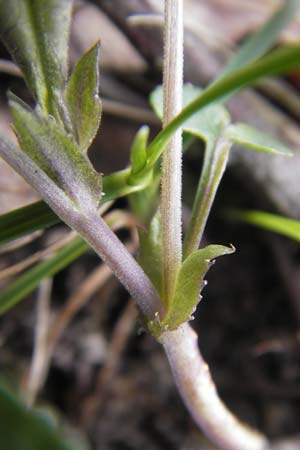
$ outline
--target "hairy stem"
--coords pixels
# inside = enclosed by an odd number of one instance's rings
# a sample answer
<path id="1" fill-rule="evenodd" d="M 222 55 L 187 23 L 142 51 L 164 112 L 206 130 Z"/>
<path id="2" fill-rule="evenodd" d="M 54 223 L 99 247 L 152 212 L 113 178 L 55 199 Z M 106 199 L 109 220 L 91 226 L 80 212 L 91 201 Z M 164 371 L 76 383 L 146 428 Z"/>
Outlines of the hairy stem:
<path id="1" fill-rule="evenodd" d="M 300 50 L 299 46 L 291 46 L 275 50 L 270 54 L 253 63 L 247 64 L 241 68 L 228 74 L 212 83 L 194 100 L 185 107 L 153 140 L 148 147 L 149 159 L 146 167 L 144 171 L 153 166 L 161 155 L 174 132 L 196 112 L 210 103 L 216 100 L 224 102 L 227 99 L 234 93 L 264 76 L 273 75 L 285 72 L 295 66 L 300 57 Z"/>
<path id="2" fill-rule="evenodd" d="M 68 225 L 79 233 L 91 246 L 116 275 L 135 300 L 142 313 L 149 319 L 153 319 L 156 312 L 163 314 L 162 307 L 162 303 L 153 285 L 138 263 L 122 243 L 104 221 L 98 214 L 97 210 L 86 209 L 84 204 L 79 210 L 67 195 L 59 188 L 55 184 L 27 155 L 10 143 L 0 138 L 0 154 L 6 162 L 10 165 L 33 186 L 49 205 L 58 216 Z"/>
<path id="3" fill-rule="evenodd" d="M 182 254 L 181 233 L 181 216 L 182 140 L 181 131 L 179 128 L 171 138 L 163 154 L 162 169 L 161 204 L 161 211 L 163 236 L 164 298 L 167 303 L 172 297 L 178 270 L 180 266 Z M 164 64 L 163 77 L 164 103 L 163 126 L 165 128 L 181 110 L 182 106 L 183 62 L 183 0 L 165 0 Z"/>
<path id="4" fill-rule="evenodd" d="M 74 227 L 80 234 L 91 246 L 111 269 L 135 300 L 142 313 L 148 318 L 153 318 L 156 312 L 162 313 L 161 308 L 161 302 L 155 289 L 147 276 L 131 254 L 103 220 L 96 212 L 89 212 L 84 214 L 75 221 Z"/>
<path id="5" fill-rule="evenodd" d="M 217 447 L 222 450 L 268 450 L 268 443 L 263 435 L 237 420 L 229 411 L 220 399 L 210 374 L 209 368 L 203 359 L 198 347 L 197 336 L 193 330 L 188 324 L 184 324 L 175 331 L 166 332 L 160 337 L 160 341 L 164 348 L 167 355 L 174 378 L 177 386 L 185 404 L 196 423 Z"/>
<path id="6" fill-rule="evenodd" d="M 197 250 L 200 244 L 203 233 L 212 205 L 220 182 L 227 164 L 229 152 L 231 146 L 230 142 L 222 137 L 220 137 L 216 142 L 208 143 L 205 153 L 202 171 L 193 207 L 191 218 L 184 242 L 184 259 L 190 255 L 193 251 Z"/>

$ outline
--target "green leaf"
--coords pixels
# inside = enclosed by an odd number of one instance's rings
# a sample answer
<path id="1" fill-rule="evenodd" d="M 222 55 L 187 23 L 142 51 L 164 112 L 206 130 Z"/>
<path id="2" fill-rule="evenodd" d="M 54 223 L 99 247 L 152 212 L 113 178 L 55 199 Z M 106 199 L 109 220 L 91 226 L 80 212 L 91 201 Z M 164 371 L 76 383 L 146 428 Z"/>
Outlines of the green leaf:
<path id="1" fill-rule="evenodd" d="M 184 260 L 192 253 L 199 248 L 203 234 L 216 193 L 227 165 L 231 144 L 229 140 L 221 136 L 220 138 L 208 142 L 206 146 L 201 173 L 193 205 L 191 217 L 185 236 L 183 251 L 183 258 Z"/>
<path id="2" fill-rule="evenodd" d="M 200 178 L 196 196 L 194 202 L 191 219 L 186 235 L 184 243 L 184 258 L 198 248 L 211 206 L 227 163 L 230 145 L 225 139 L 221 140 L 219 139 L 229 123 L 230 118 L 226 109 L 220 104 L 214 103 L 205 107 L 196 113 L 183 124 L 183 131 L 201 139 L 206 143 L 204 159 Z M 163 88 L 160 86 L 151 94 L 150 101 L 157 115 L 162 119 L 163 111 Z M 189 84 L 185 84 L 183 90 L 183 105 L 188 105 L 201 94 L 202 89 Z"/>
<path id="3" fill-rule="evenodd" d="M 158 194 L 160 185 L 160 177 L 161 173 L 159 163 L 152 169 L 152 179 L 148 186 L 144 189 L 136 192 L 128 196 L 128 201 L 131 209 L 134 215 L 138 218 L 139 222 L 147 226 L 150 222 L 158 208 L 159 198 Z"/>
<path id="4" fill-rule="evenodd" d="M 154 285 L 158 292 L 161 297 L 162 293 L 162 276 L 163 272 L 162 251 L 162 245 L 161 222 L 160 212 L 158 211 L 153 218 L 149 226 L 148 231 L 139 230 L 139 237 L 140 245 L 139 256 L 138 260 L 140 264 Z"/>
<path id="5" fill-rule="evenodd" d="M 70 115 L 70 119 L 75 136 L 80 149 L 85 153 L 90 146 L 96 134 L 99 127 L 101 116 L 101 102 L 99 96 L 99 43 L 97 43 L 88 51 L 87 51 L 77 63 L 68 82 L 65 93 L 66 105 Z"/>
<path id="6" fill-rule="evenodd" d="M 300 4 L 299 0 L 286 0 L 278 10 L 262 27 L 259 31 L 254 34 L 248 39 L 246 41 L 234 55 L 226 66 L 220 77 L 220 78 L 238 68 L 253 61 L 261 56 L 269 50 L 275 43 L 279 35 L 300 10 Z"/>
<path id="7" fill-rule="evenodd" d="M 221 104 L 211 104 L 201 109 L 183 123 L 183 131 L 188 133 L 205 141 L 206 142 L 215 140 L 220 134 L 224 128 L 229 122 L 230 118 L 226 109 Z M 163 90 L 162 86 L 158 86 L 150 95 L 150 102 L 154 110 L 159 118 L 162 119 L 163 113 Z M 183 88 L 183 106 L 186 106 L 199 97 L 204 90 L 199 87 L 194 86 L 191 84 L 185 84 Z"/>
<path id="8" fill-rule="evenodd" d="M 149 170 L 141 176 L 135 178 L 135 183 L 133 184 L 131 177 L 131 171 L 130 167 L 103 177 L 103 195 L 102 202 L 109 201 L 117 198 L 126 196 L 135 192 L 141 191 L 151 183 L 152 179 L 152 175 L 153 169 Z"/>
<path id="9" fill-rule="evenodd" d="M 244 210 L 240 211 L 234 210 L 230 211 L 228 215 L 231 219 L 243 221 L 261 228 L 277 233 L 295 240 L 300 243 L 300 220 L 291 219 L 286 217 L 261 211 L 256 211 Z"/>
<path id="10" fill-rule="evenodd" d="M 46 260 L 39 263 L 24 273 L 15 280 L 7 285 L 0 293 L 0 315 L 4 313 L 26 297 L 36 289 L 42 280 L 53 276 L 65 268 L 89 249 L 89 245 L 78 236 L 71 240 L 68 244 L 66 244 L 52 256 Z M 120 212 L 116 211 L 105 218 L 108 226 L 113 228 L 116 224 L 118 227 L 118 222 L 120 219 Z"/>
<path id="11" fill-rule="evenodd" d="M 41 201 L 14 210 L 0 216 L 0 245 L 11 241 L 38 230 L 49 227 L 59 222 L 60 220 L 49 207 L 48 205 Z"/>
<path id="12" fill-rule="evenodd" d="M 29 88 L 42 108 L 50 114 L 54 112 L 55 107 L 54 90 L 62 91 L 67 78 L 68 62 L 68 42 L 72 4 L 72 0 L 8 0 L 0 0 L 0 38 L 4 43 L 14 59 L 21 69 Z"/>
<path id="13" fill-rule="evenodd" d="M 132 144 L 131 149 L 130 157 L 131 163 L 131 174 L 134 175 L 144 168 L 147 160 L 147 151 L 146 153 L 147 142 L 149 135 L 149 126 L 144 126 L 139 129 L 136 135 Z"/>
<path id="14" fill-rule="evenodd" d="M 0 425 L 1 447 L 8 450 L 71 450 L 71 448 L 62 438 L 54 427 L 50 425 L 48 420 L 39 413 L 29 409 L 24 405 L 20 401 L 0 385 Z"/>
<path id="15" fill-rule="evenodd" d="M 172 121 L 170 125 L 161 132 L 152 142 L 148 148 L 148 155 L 150 151 L 150 156 L 145 167 L 141 172 L 148 172 L 156 164 L 166 144 L 174 131 L 193 115 L 197 111 L 208 104 L 223 97 L 234 90 L 238 83 L 239 87 L 249 84 L 254 81 L 260 76 L 293 67 L 299 65 L 300 55 L 300 47 L 294 46 L 276 50 L 266 57 L 262 58 L 259 62 L 252 64 L 248 67 L 235 71 L 209 87 L 198 97 L 182 111 L 178 117 Z M 126 183 L 131 170 L 127 169 L 126 170 L 104 177 L 103 184 L 104 191 L 106 200 L 114 199 L 121 196 L 127 195 L 133 192 L 139 191 L 145 188 L 145 183 L 134 186 L 130 186 Z M 32 231 L 29 227 L 28 232 Z"/>
<path id="16" fill-rule="evenodd" d="M 0 315 L 4 313 L 10 309 L 36 289 L 40 282 L 45 278 L 53 276 L 66 267 L 86 251 L 88 250 L 88 246 L 81 238 L 77 237 L 58 251 L 50 258 L 38 264 L 24 273 L 6 287 L 0 292 Z"/>
<path id="17" fill-rule="evenodd" d="M 226 136 L 231 139 L 234 143 L 242 145 L 252 149 L 273 154 L 278 155 L 289 156 L 293 156 L 292 151 L 285 145 L 276 139 L 262 132 L 261 132 L 250 126 L 242 123 L 237 123 L 229 126 L 226 130 Z"/>
<path id="18" fill-rule="evenodd" d="M 297 0 L 287 0 L 283 5 L 259 31 L 250 37 L 229 62 L 222 73 L 195 99 L 186 106 L 179 115 L 162 130 L 151 143 L 148 149 L 149 157 L 147 166 L 153 166 L 159 158 L 165 146 L 175 131 L 199 111 L 215 101 L 225 101 L 228 97 L 237 92 L 241 88 L 251 84 L 261 77 L 278 74 L 288 70 L 294 66 L 299 66 L 300 52 L 300 46 L 291 46 L 278 49 L 258 61 L 254 61 L 262 55 L 274 45 L 280 33 L 284 28 L 294 17 L 300 8 L 300 2 Z"/>
<path id="19" fill-rule="evenodd" d="M 93 168 L 86 156 L 81 153 L 77 146 L 73 143 L 71 139 L 54 121 L 50 121 L 37 110 L 33 111 L 22 102 L 17 99 L 14 95 L 10 101 L 15 130 L 22 150 L 64 191 L 76 202 L 81 205 L 91 206 L 98 206 L 102 189 L 101 176 Z"/>
<path id="20" fill-rule="evenodd" d="M 192 316 L 201 298 L 200 295 L 201 290 L 205 284 L 204 277 L 211 265 L 213 260 L 220 256 L 233 253 L 235 248 L 231 247 L 227 247 L 219 245 L 210 245 L 202 249 L 198 250 L 192 253 L 183 263 L 179 271 L 175 289 L 175 294 L 169 307 L 166 315 L 162 322 L 162 326 L 172 330 L 176 329 L 183 323 L 192 319 Z"/>
<path id="21" fill-rule="evenodd" d="M 216 101 L 223 101 L 243 87 L 249 85 L 262 77 L 286 72 L 300 65 L 300 46 L 288 46 L 282 48 L 276 49 L 266 56 L 257 61 L 247 64 L 241 68 L 229 73 L 211 84 L 194 100 L 185 107 L 155 138 L 148 147 L 148 159 L 147 164 L 143 171 L 147 171 L 156 164 L 167 144 L 175 131 L 194 115 L 199 110 Z"/>
<path id="22" fill-rule="evenodd" d="M 34 231 L 48 227 L 61 221 L 45 202 L 39 201 L 27 206 L 22 207 L 0 216 L 0 245 L 26 235 Z M 150 183 L 153 188 L 158 184 L 157 177 L 154 181 L 151 178 L 144 180 L 142 184 L 128 185 L 127 180 L 130 173 L 128 169 L 103 177 L 103 187 L 104 193 L 103 197 L 99 198 L 99 206 L 107 202 L 142 190 Z M 152 211 L 152 207 L 147 208 L 147 204 L 144 203 L 145 213 Z M 145 202 L 144 197 L 141 201 Z"/>
<path id="23" fill-rule="evenodd" d="M 164 148 L 174 131 L 179 127 L 195 113 L 202 108 L 215 101 L 224 99 L 227 94 L 235 92 L 236 88 L 240 88 L 255 81 L 259 77 L 286 70 L 299 65 L 300 55 L 300 47 L 293 46 L 273 51 L 271 54 L 263 58 L 259 61 L 226 75 L 223 79 L 214 83 L 204 90 L 191 104 L 187 105 L 177 118 L 172 121 L 166 128 L 157 135 L 148 148 L 148 159 L 146 167 L 141 171 L 147 173 L 157 163 Z M 106 200 L 114 199 L 118 197 L 127 195 L 141 190 L 145 188 L 148 183 L 138 184 L 134 186 L 128 186 L 127 181 L 131 169 L 126 170 L 104 177 L 103 186 Z M 28 232 L 32 231 L 28 228 Z"/>

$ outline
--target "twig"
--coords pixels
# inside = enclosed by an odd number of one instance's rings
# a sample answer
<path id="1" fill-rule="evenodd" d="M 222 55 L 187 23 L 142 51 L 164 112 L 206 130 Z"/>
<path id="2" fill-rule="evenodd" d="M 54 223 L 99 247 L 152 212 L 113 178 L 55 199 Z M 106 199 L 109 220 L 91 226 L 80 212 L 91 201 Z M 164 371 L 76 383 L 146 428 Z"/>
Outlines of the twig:
<path id="1" fill-rule="evenodd" d="M 122 354 L 126 346 L 134 325 L 136 318 L 136 309 L 133 302 L 130 300 L 127 305 L 121 316 L 116 323 L 110 342 L 106 361 L 104 366 L 99 371 L 94 392 L 88 397 L 83 406 L 82 411 L 82 421 L 85 425 L 89 424 L 95 415 L 99 404 L 103 405 L 103 403 L 106 390 L 117 371 L 119 366 Z"/>
<path id="2" fill-rule="evenodd" d="M 29 235 L 18 238 L 10 242 L 5 243 L 7 244 L 2 244 L 0 247 L 0 255 L 2 255 L 6 253 L 11 252 L 30 243 L 42 235 L 43 231 L 39 230 L 40 231 L 36 231 Z"/>
<path id="3" fill-rule="evenodd" d="M 270 79 L 258 81 L 255 85 L 258 88 L 265 94 L 276 101 L 281 105 L 290 113 L 298 119 L 300 118 L 300 99 L 299 92 L 285 81 L 280 79 L 274 79 L 270 78 Z"/>
<path id="4" fill-rule="evenodd" d="M 181 129 L 178 129 L 171 138 L 163 153 L 162 170 L 161 203 L 162 231 L 163 240 L 164 290 L 164 297 L 167 304 L 173 296 L 175 283 L 178 271 L 181 264 L 182 250 L 181 200 L 182 170 L 182 136 Z M 163 127 L 166 127 L 175 116 L 181 111 L 182 104 L 183 70 L 183 0 L 165 0 L 164 52 L 163 86 L 164 102 Z"/>
<path id="5" fill-rule="evenodd" d="M 153 13 L 154 14 L 148 13 L 146 14 L 133 14 L 127 17 L 126 22 L 131 26 L 144 26 L 157 27 L 162 28 L 164 24 L 164 19 L 162 15 Z"/>
<path id="6" fill-rule="evenodd" d="M 33 357 L 27 380 L 25 381 L 24 392 L 24 396 L 29 407 L 32 406 L 41 387 L 44 383 L 48 370 L 48 364 L 49 362 L 47 341 L 46 337 L 50 322 L 50 299 L 52 287 L 52 279 L 46 279 L 41 282 L 39 289 L 39 293 L 37 305 L 37 313 L 35 333 L 35 339 Z"/>
<path id="7" fill-rule="evenodd" d="M 0 270 L 0 280 L 4 279 L 8 277 L 16 275 L 20 272 L 24 270 L 40 260 L 46 258 L 51 255 L 73 239 L 78 233 L 71 232 L 62 238 L 61 238 L 48 247 L 35 253 L 22 261 L 18 263 L 8 267 Z M 100 207 L 99 212 L 100 215 L 105 213 L 109 209 L 113 202 L 108 202 Z M 129 215 L 122 212 L 121 217 L 122 215 L 121 221 L 117 222 L 122 226 L 125 224 L 124 219 L 126 219 L 126 223 L 130 224 Z M 118 214 L 118 210 L 114 210 L 114 214 Z M 41 232 L 37 232 L 37 236 L 39 236 Z"/>
<path id="8" fill-rule="evenodd" d="M 108 266 L 102 265 L 96 268 L 81 284 L 77 290 L 69 297 L 65 305 L 52 320 L 52 324 L 47 333 L 47 342 L 48 350 L 51 354 L 57 342 L 74 317 L 79 311 L 79 310 L 85 306 L 88 301 L 105 283 L 111 277 L 112 273 Z"/>
<path id="9" fill-rule="evenodd" d="M 44 330 L 43 341 L 43 356 L 38 359 L 39 365 L 39 383 L 36 383 L 34 391 L 34 395 L 30 394 L 30 404 L 32 405 L 38 392 L 43 386 L 55 347 L 61 336 L 76 314 L 86 305 L 89 300 L 106 282 L 112 275 L 112 273 L 108 266 L 102 265 L 96 268 L 84 281 L 76 292 L 70 296 L 62 310 L 50 321 L 48 323 L 48 327 Z"/>
<path id="10" fill-rule="evenodd" d="M 40 260 L 48 257 L 52 255 L 56 251 L 72 240 L 77 233 L 71 232 L 56 242 L 45 249 L 35 252 L 34 254 L 15 264 L 0 270 L 0 280 L 16 275 L 20 272 L 24 270 Z"/>
<path id="11" fill-rule="evenodd" d="M 11 61 L 8 60 L 0 59 L 0 72 L 19 77 L 21 77 L 23 76 L 21 71 L 17 65 Z"/>
<path id="12" fill-rule="evenodd" d="M 36 343 L 32 362 L 28 378 L 26 378 L 24 391 L 29 405 L 32 405 L 39 391 L 42 387 L 45 381 L 53 352 L 56 345 L 60 337 L 76 314 L 88 301 L 94 293 L 102 287 L 112 274 L 111 270 L 105 265 L 101 265 L 92 272 L 80 286 L 78 290 L 70 296 L 62 310 L 50 322 L 50 310 L 49 303 L 45 297 L 47 293 L 43 289 L 41 292 L 41 299 L 38 304 L 37 324 L 36 333 Z M 112 229 L 115 231 L 123 227 L 127 227 L 132 228 L 136 223 L 130 214 L 118 210 L 114 210 L 106 216 L 106 220 L 112 223 Z M 133 244 L 129 243 L 127 246 L 128 251 L 135 252 L 137 241 Z M 109 206 L 105 206 L 101 209 L 105 210 Z M 71 236 L 75 233 L 70 233 Z"/>
<path id="13" fill-rule="evenodd" d="M 136 121 L 136 122 L 149 124 L 150 125 L 159 126 L 160 122 L 159 121 L 151 110 L 144 108 L 109 99 L 102 99 L 103 112 L 116 116 Z"/>
<path id="14" fill-rule="evenodd" d="M 47 335 L 47 340 L 49 348 L 53 348 L 60 337 L 78 311 L 84 306 L 94 293 L 102 287 L 111 276 L 113 274 L 107 265 L 102 265 L 96 268 L 86 279 L 80 286 L 76 292 L 69 297 L 64 307 L 57 315 L 54 319 Z M 125 246 L 130 252 L 134 252 L 137 248 L 130 243 Z"/>

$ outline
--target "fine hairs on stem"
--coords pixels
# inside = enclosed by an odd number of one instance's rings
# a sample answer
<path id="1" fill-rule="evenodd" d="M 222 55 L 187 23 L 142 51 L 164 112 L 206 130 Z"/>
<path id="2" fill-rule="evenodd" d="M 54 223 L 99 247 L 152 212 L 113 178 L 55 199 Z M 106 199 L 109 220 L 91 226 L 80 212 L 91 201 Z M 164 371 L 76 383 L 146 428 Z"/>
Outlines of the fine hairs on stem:
<path id="1" fill-rule="evenodd" d="M 26 64 L 30 40 L 26 43 L 24 57 L 17 33 L 15 42 L 12 35 L 8 44 L 13 50 L 17 49 L 16 58 L 21 55 L 30 85 L 38 100 L 38 109 L 32 111 L 15 97 L 10 95 L 10 101 L 22 151 L 4 139 L 0 138 L 0 155 L 32 185 L 59 217 L 84 238 L 110 268 L 134 299 L 150 330 L 164 348 L 178 389 L 186 406 L 196 423 L 220 450 L 267 450 L 268 443 L 264 436 L 240 422 L 228 410 L 219 397 L 207 366 L 199 349 L 197 335 L 187 322 L 186 316 L 172 327 L 172 323 L 164 320 L 174 305 L 176 281 L 180 279 L 182 264 L 182 253 L 187 257 L 197 250 L 217 185 L 221 178 L 226 164 L 229 149 L 227 140 L 217 140 L 216 161 L 209 161 L 211 170 L 204 184 L 199 187 L 191 224 L 192 232 L 186 235 L 186 246 L 182 252 L 181 197 L 182 141 L 180 126 L 197 111 L 217 99 L 222 99 L 261 76 L 294 66 L 300 52 L 296 46 L 274 52 L 252 64 L 245 65 L 214 82 L 182 110 L 183 36 L 183 0 L 165 0 L 164 45 L 164 72 L 163 76 L 164 108 L 163 129 L 147 148 L 142 148 L 138 163 L 142 162 L 137 179 L 142 180 L 141 185 L 129 183 L 133 170 L 129 168 L 103 178 L 103 192 L 100 186 L 98 174 L 87 164 L 85 127 L 93 115 L 89 112 L 98 111 L 100 121 L 100 105 L 98 99 L 98 76 L 96 76 L 91 96 L 85 92 L 89 101 L 84 103 L 90 106 L 82 122 L 77 122 L 83 99 L 81 89 L 76 89 L 83 77 L 81 70 L 89 60 L 88 73 L 98 75 L 98 45 L 85 54 L 73 72 L 73 84 L 68 84 L 70 91 L 64 88 L 67 78 L 60 80 L 61 70 L 49 70 L 47 45 L 42 46 L 45 53 L 41 70 L 32 74 L 31 66 Z M 150 181 L 142 179 L 144 174 L 148 176 L 162 154 L 161 214 L 163 237 L 163 293 L 164 304 L 151 280 L 141 266 L 99 215 L 99 200 L 101 193 L 107 192 L 113 198 L 128 194 L 149 186 Z M 63 87 L 61 92 L 68 98 L 68 92 L 74 100 L 79 93 L 76 105 L 69 101 L 60 111 L 54 86 L 56 81 Z M 45 344 L 43 333 L 37 329 L 37 364 L 33 368 L 34 378 L 41 369 L 41 362 L 38 358 L 40 350 Z M 67 113 L 74 112 L 76 130 L 82 133 L 81 139 L 68 139 L 74 131 Z M 39 315 L 42 323 L 47 325 L 48 306 L 46 301 L 40 303 Z M 6 23 L 6 2 L 0 0 L 1 21 Z M 53 120 L 47 122 L 53 110 L 59 121 L 64 122 L 65 130 Z M 49 7 L 64 5 L 69 9 L 71 2 L 53 2 L 49 1 Z M 31 402 L 40 385 L 32 382 L 32 387 Z M 38 83 L 32 83 L 28 73 L 33 76 L 41 74 Z M 20 20 L 16 26 L 30 26 L 30 20 Z M 33 6 L 30 2 L 24 2 L 31 7 L 23 10 L 25 19 Z M 89 143 L 99 124 L 88 132 Z M 21 41 L 35 33 L 21 33 Z M 18 11 L 22 11 L 22 2 L 17 2 Z M 39 45 L 33 45 L 32 52 L 37 48 L 41 54 Z M 35 2 L 35 10 L 44 2 Z M 54 67 L 57 59 L 56 51 L 52 63 Z M 62 331 L 58 328 L 53 339 Z M 41 123 L 43 127 L 43 133 L 39 135 Z M 38 39 L 39 31 L 33 36 Z M 80 304 L 77 296 L 76 307 Z"/>
<path id="2" fill-rule="evenodd" d="M 238 421 L 229 411 L 220 399 L 210 374 L 209 368 L 203 359 L 198 347 L 197 335 L 188 324 L 184 324 L 174 331 L 165 331 L 159 339 L 166 352 L 175 381 L 183 400 L 195 421 L 207 436 L 222 450 L 266 450 L 268 445 L 264 436 Z M 170 140 L 163 155 L 162 176 L 161 210 L 163 233 L 164 265 L 164 294 L 167 302 L 171 298 L 182 256 L 181 231 L 181 175 L 182 155 L 181 134 L 179 130 Z M 164 101 L 164 114 L 163 125 L 166 126 L 169 122 L 180 110 L 182 95 L 183 43 L 183 0 L 165 0 L 165 13 L 164 52 L 165 58 L 163 79 Z"/>
<path id="3" fill-rule="evenodd" d="M 182 134 L 180 128 L 174 134 L 167 145 L 163 154 L 162 164 L 161 209 L 164 256 L 163 255 L 164 275 L 164 297 L 167 304 L 172 297 L 176 279 L 182 256 L 181 208 L 182 162 Z M 165 0 L 164 53 L 163 82 L 163 90 L 164 94 L 163 99 L 164 106 L 163 123 L 163 127 L 167 126 L 170 121 L 181 111 L 182 105 L 183 70 L 183 0 Z"/>

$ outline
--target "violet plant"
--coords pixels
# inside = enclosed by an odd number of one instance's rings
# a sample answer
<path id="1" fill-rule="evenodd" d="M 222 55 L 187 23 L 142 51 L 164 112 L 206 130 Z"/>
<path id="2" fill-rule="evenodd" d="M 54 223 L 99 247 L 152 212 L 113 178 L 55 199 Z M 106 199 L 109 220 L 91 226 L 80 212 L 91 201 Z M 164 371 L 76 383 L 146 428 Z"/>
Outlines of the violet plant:
<path id="1" fill-rule="evenodd" d="M 238 421 L 220 400 L 206 364 L 201 355 L 196 334 L 189 324 L 198 304 L 206 273 L 216 258 L 234 251 L 233 247 L 213 245 L 198 249 L 212 204 L 227 163 L 231 146 L 237 143 L 252 149 L 287 156 L 292 154 L 284 145 L 244 124 L 233 124 L 223 103 L 229 96 L 263 76 L 277 74 L 299 65 L 300 46 L 287 46 L 268 52 L 280 32 L 299 9 L 298 1 L 288 0 L 261 30 L 249 40 L 233 58 L 220 77 L 203 90 L 190 85 L 183 85 L 183 0 L 165 0 L 163 86 L 155 90 L 151 97 L 153 107 L 162 120 L 163 130 L 148 144 L 148 130 L 145 126 L 138 132 L 131 150 L 131 165 L 123 170 L 104 177 L 95 171 L 88 158 L 87 151 L 97 133 L 101 119 L 101 102 L 99 98 L 99 43 L 82 55 L 69 76 L 68 69 L 68 39 L 72 5 L 71 0 L 11 0 L 9 4 L 0 0 L 0 36 L 22 73 L 35 101 L 34 109 L 10 92 L 8 98 L 19 147 L 0 136 L 0 155 L 35 188 L 46 204 L 39 202 L 0 217 L 0 241 L 4 243 L 61 220 L 79 234 L 51 258 L 37 265 L 6 287 L 0 295 L 0 312 L 4 313 L 31 292 L 43 278 L 54 275 L 91 246 L 111 269 L 135 301 L 146 329 L 164 348 L 177 386 L 186 405 L 197 424 L 218 448 L 226 450 L 260 450 L 270 448 L 267 440 L 263 435 Z M 187 233 L 182 240 L 181 205 L 182 132 L 205 142 L 205 153 L 203 167 Z M 100 205 L 122 196 L 129 196 L 129 204 L 139 220 L 146 225 L 148 231 L 140 232 L 139 261 L 135 259 L 99 214 Z M 158 187 L 161 178 L 160 194 Z"/>

